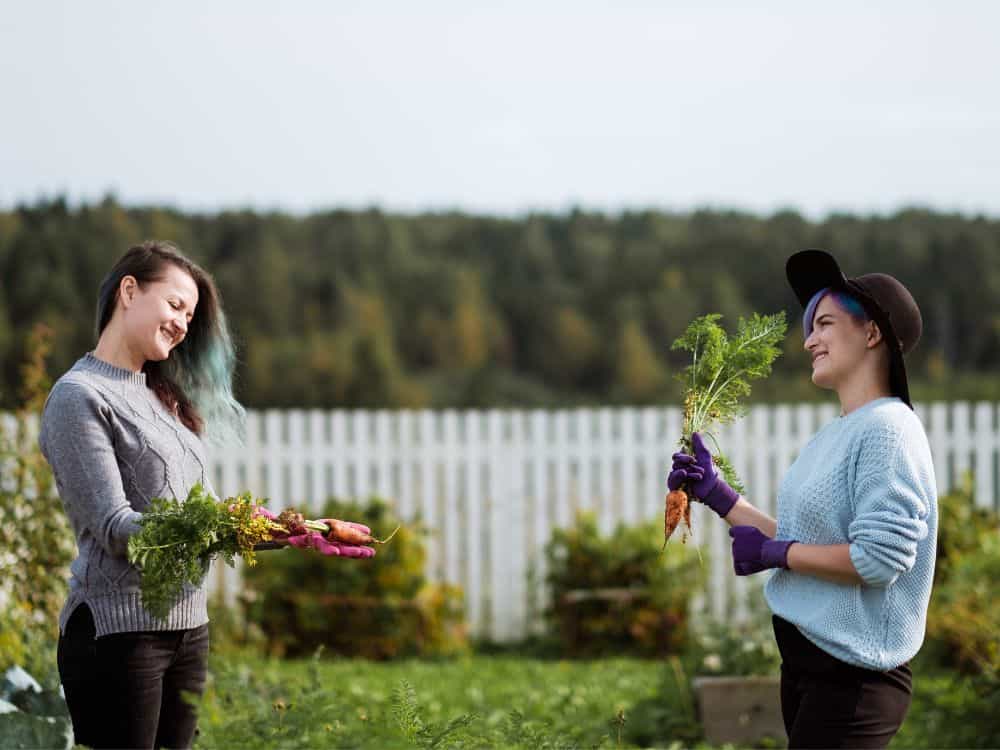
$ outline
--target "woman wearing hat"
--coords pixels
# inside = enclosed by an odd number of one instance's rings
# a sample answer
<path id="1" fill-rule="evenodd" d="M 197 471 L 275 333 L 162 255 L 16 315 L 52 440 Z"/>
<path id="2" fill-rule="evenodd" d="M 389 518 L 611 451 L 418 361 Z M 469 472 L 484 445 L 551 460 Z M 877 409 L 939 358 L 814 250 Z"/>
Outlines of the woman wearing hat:
<path id="1" fill-rule="evenodd" d="M 832 255 L 815 249 L 793 254 L 785 267 L 789 281 L 804 310 L 805 347 L 812 355 L 812 382 L 837 393 L 843 413 L 810 439 L 784 477 L 777 498 L 777 519 L 773 519 L 739 495 L 719 476 L 699 435 L 692 436 L 695 456 L 676 453 L 668 484 L 673 489 L 685 484 L 730 525 L 735 573 L 743 576 L 774 569 L 764 589 L 782 659 L 781 680 L 782 710 L 790 747 L 884 748 L 899 729 L 911 700 L 911 674 L 908 663 L 922 645 L 934 568 L 937 526 L 936 484 L 928 441 L 910 401 L 903 356 L 919 341 L 922 325 L 919 308 L 900 281 L 881 273 L 846 279 Z"/>

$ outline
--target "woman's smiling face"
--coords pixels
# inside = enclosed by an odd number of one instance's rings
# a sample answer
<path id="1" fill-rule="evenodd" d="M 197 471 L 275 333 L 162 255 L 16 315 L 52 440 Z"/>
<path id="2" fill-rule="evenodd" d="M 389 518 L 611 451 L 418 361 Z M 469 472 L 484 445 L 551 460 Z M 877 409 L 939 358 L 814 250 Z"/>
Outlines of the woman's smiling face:
<path id="1" fill-rule="evenodd" d="M 812 381 L 818 386 L 829 389 L 836 389 L 856 372 L 870 347 L 869 342 L 870 323 L 859 321 L 844 309 L 831 294 L 826 294 L 816 307 L 812 323 L 812 331 L 803 344 L 812 356 Z"/>
<path id="2" fill-rule="evenodd" d="M 138 352 L 148 361 L 161 361 L 167 359 L 170 353 L 184 338 L 198 302 L 198 288 L 193 278 L 184 270 L 173 264 L 168 264 L 161 279 L 141 286 L 130 276 L 123 280 L 122 293 L 125 297 L 125 326 L 131 349 Z"/>

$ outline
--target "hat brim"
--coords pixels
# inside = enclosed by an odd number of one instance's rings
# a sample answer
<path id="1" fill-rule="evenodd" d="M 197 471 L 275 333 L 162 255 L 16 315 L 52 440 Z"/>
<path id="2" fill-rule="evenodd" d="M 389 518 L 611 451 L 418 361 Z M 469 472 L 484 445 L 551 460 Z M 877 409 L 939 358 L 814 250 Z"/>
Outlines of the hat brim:
<path id="1" fill-rule="evenodd" d="M 889 341 L 890 361 L 890 391 L 912 408 L 903 356 L 896 336 L 887 317 L 875 300 L 863 286 L 845 276 L 833 256 L 826 251 L 815 249 L 808 249 L 793 254 L 786 263 L 786 274 L 788 281 L 803 309 L 807 308 L 810 301 L 817 292 L 826 289 L 845 290 L 857 296 Z"/>

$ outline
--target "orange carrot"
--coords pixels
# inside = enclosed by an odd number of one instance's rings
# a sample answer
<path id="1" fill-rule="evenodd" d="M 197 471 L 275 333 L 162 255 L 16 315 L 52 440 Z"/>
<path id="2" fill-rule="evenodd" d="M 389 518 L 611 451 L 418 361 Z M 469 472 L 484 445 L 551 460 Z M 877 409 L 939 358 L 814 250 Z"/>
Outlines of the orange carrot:
<path id="1" fill-rule="evenodd" d="M 687 493 L 681 489 L 668 492 L 665 502 L 664 535 L 664 549 L 667 542 L 682 519 L 690 525 L 690 505 Z"/>
<path id="2" fill-rule="evenodd" d="M 329 531 L 326 535 L 327 540 L 353 545 L 383 544 L 389 541 L 398 529 L 394 530 L 390 536 L 383 540 L 378 539 L 373 536 L 362 531 L 350 523 L 334 519 L 328 519 L 324 522 L 329 526 Z"/>

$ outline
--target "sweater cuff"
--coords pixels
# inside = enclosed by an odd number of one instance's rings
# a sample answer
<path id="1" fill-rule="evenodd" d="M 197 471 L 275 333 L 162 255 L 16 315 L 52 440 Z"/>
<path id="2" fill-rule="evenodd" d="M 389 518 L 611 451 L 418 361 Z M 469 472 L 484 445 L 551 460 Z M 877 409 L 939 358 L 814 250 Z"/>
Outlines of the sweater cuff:
<path id="1" fill-rule="evenodd" d="M 851 543 L 848 548 L 851 561 L 859 575 L 867 585 L 879 587 L 885 587 L 892 583 L 898 576 L 898 571 L 887 565 L 878 561 L 856 543 Z"/>

